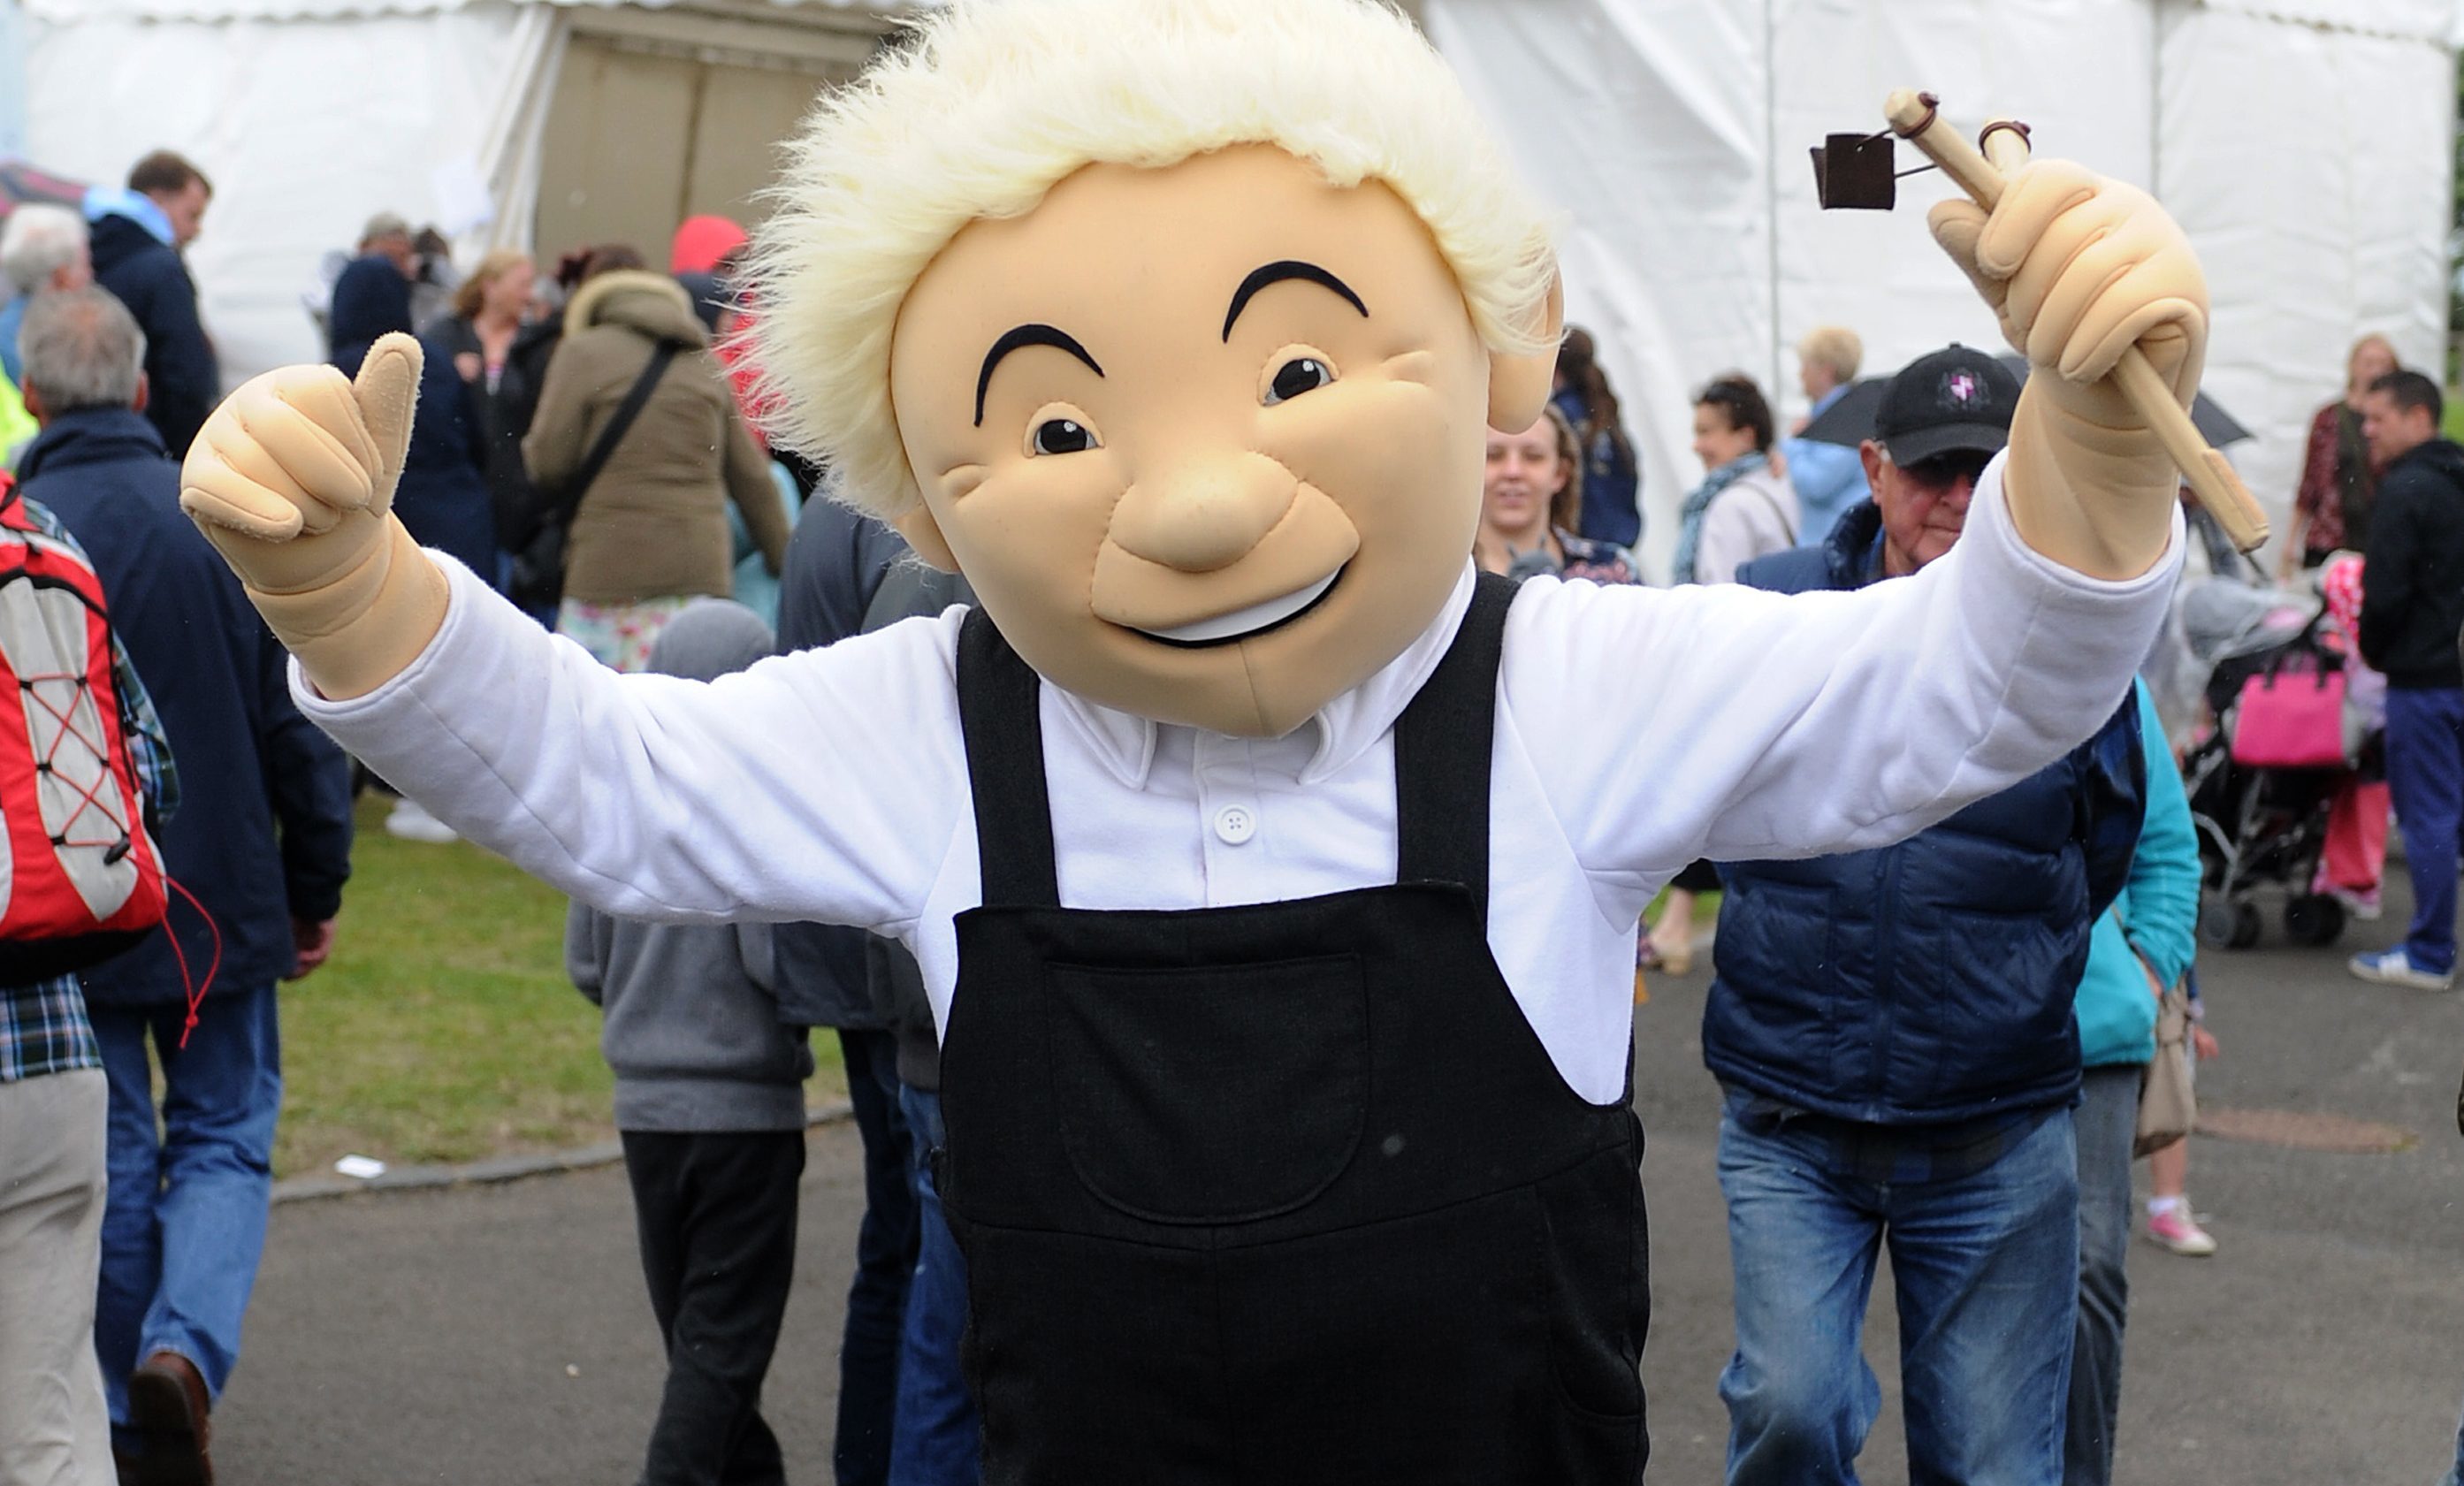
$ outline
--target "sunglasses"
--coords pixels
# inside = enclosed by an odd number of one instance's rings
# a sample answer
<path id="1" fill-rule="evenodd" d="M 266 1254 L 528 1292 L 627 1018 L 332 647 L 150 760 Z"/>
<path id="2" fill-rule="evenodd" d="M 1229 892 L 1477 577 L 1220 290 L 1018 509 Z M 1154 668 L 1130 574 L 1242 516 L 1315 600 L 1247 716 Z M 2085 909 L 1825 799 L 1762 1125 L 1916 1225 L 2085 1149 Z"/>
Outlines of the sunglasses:
<path id="1" fill-rule="evenodd" d="M 1931 491 L 1948 491 L 1963 479 L 1971 486 L 1978 481 L 1992 456 L 1980 450 L 1956 450 L 1929 457 L 1901 467 L 1903 473 L 1917 484 Z"/>

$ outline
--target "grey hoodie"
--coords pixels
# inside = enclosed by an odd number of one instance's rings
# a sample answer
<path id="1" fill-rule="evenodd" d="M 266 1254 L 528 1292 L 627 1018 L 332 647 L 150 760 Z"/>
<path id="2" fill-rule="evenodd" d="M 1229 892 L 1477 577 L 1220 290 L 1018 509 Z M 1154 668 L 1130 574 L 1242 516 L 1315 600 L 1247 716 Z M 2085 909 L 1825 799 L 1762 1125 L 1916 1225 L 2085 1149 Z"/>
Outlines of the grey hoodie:
<path id="1" fill-rule="evenodd" d="M 603 1054 L 616 1076 L 615 1115 L 619 1129 L 643 1132 L 715 1132 L 800 1129 L 805 1120 L 803 1082 L 814 1070 L 805 1029 L 779 1023 L 769 925 L 675 926 L 617 919 L 575 903 L 569 913 L 565 949 L 568 971 L 578 989 L 604 1009 Z M 666 625 L 652 648 L 652 670 L 704 681 L 743 667 L 773 652 L 771 631 L 754 613 L 729 601 L 705 599 L 690 605 Z"/>

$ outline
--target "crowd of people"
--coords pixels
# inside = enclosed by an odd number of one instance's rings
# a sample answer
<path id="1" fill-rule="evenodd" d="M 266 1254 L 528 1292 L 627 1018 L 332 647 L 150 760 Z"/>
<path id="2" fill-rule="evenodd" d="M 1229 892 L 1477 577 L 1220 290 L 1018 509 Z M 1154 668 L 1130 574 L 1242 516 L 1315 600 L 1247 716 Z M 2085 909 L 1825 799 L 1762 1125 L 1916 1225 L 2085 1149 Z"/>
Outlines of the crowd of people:
<path id="1" fill-rule="evenodd" d="M 1911 1466 L 1919 1478 L 2109 1480 L 2114 1467 L 2141 1099 L 2167 994 L 2192 992 L 2203 868 L 2181 768 L 2152 694 L 2143 685 L 2071 755 L 1899 845 L 1805 861 L 1699 862 L 1677 878 L 1636 952 L 1644 971 L 1690 973 L 1703 895 L 1722 894 L 1702 1046 L 1725 1097 L 1719 1163 L 1735 1278 L 1736 1353 L 1718 1386 L 1731 1416 L 1730 1482 L 1848 1480 L 1881 1400 L 1858 1339 L 1882 1246 L 1897 1275 Z M 0 1127 L 55 1132 L 76 1162 L 0 1183 L 0 1238 L 51 1305 L 42 1324 L 0 1318 L 0 1380 L 46 1366 L 67 1386 L 0 1427 L 0 1482 L 54 1433 L 93 1480 L 200 1482 L 263 1237 L 280 1078 L 275 988 L 329 955 L 349 857 L 350 765 L 292 704 L 281 651 L 178 502 L 180 462 L 222 389 L 182 249 L 200 231 L 213 188 L 196 165 L 166 150 L 76 208 L 21 207 L 0 231 L 0 440 L 20 488 L 94 555 L 135 682 L 133 729 L 158 740 L 169 868 L 199 901 L 167 937 L 69 983 L 0 991 Z M 709 217 L 681 224 L 663 273 L 629 245 L 600 244 L 552 266 L 495 251 L 461 274 L 400 215 L 380 213 L 312 301 L 336 368 L 354 375 L 385 335 L 415 335 L 425 359 L 395 508 L 419 544 L 450 556 L 607 667 L 705 680 L 967 600 L 964 588 L 913 565 L 889 527 L 811 496 L 821 472 L 768 451 L 742 340 L 741 228 Z M 792 1275 L 811 1027 L 836 1032 L 867 1158 L 866 1204 L 843 1344 L 834 1467 L 842 1486 L 972 1482 L 979 1475 L 977 1417 L 959 1366 L 965 1265 L 936 1199 L 939 1058 L 922 980 L 899 945 L 848 929 L 638 924 L 576 905 L 565 940 L 573 983 L 601 1009 L 650 1303 L 671 1366 L 642 1475 L 646 1482 L 783 1480 L 759 1397 Z M 2390 803 L 2404 829 L 2417 911 L 2403 946 L 2351 961 L 2362 978 L 2431 990 L 2452 985 L 2464 752 L 2464 450 L 2441 437 L 2439 388 L 2373 337 L 2355 345 L 2344 396 L 2318 414 L 2278 579 L 2318 567 L 2342 587 L 2349 674 L 2381 678 L 2386 745 L 2343 793 L 2318 886 L 2373 912 Z M 2009 438 L 2020 385 L 1994 357 L 1949 346 L 1891 375 L 1863 438 L 1804 436 L 1859 380 L 1856 334 L 1823 326 L 1797 346 L 1809 416 L 1784 436 L 1767 392 L 1738 372 L 1707 379 L 1691 406 L 1702 481 L 1678 503 L 1671 582 L 1849 592 L 1914 575 L 1963 540 L 1969 498 Z M 1527 428 L 1490 428 L 1474 563 L 1503 577 L 1642 584 L 1640 460 L 1593 337 L 1573 329 L 1558 351 L 1553 398 Z M 2160 1146 L 2145 1232 L 2173 1254 L 2213 1254 L 2183 1193 L 2185 1145 Z M 387 828 L 431 841 L 453 832 L 406 800 Z M 211 962 L 217 989 L 192 1003 L 182 966 Z"/>

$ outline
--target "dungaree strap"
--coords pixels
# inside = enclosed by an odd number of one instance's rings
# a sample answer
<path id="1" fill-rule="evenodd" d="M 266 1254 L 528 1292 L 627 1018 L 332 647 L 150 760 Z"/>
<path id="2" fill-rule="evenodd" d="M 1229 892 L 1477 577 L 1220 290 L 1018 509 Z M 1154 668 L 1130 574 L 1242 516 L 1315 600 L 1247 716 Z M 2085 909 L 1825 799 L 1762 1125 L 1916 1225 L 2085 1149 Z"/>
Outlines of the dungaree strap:
<path id="1" fill-rule="evenodd" d="M 957 685 L 977 823 L 983 905 L 997 907 L 1059 907 L 1057 874 L 1040 721 L 1040 679 L 1006 642 L 979 605 L 963 620 L 957 650 Z"/>
<path id="2" fill-rule="evenodd" d="M 1459 882 L 1470 889 L 1485 922 L 1488 894 L 1490 781 L 1497 677 L 1506 620 L 1517 587 L 1505 578 L 1483 574 L 1458 634 L 1441 662 L 1395 724 L 1399 882 Z M 977 823 L 984 906 L 1057 908 L 1059 896 L 1040 720 L 1040 681 L 978 607 L 962 623 L 957 657 L 957 688 Z"/>
<path id="3" fill-rule="evenodd" d="M 1496 574 L 1479 576 L 1472 602 L 1448 651 L 1395 725 L 1398 829 L 1398 882 L 1458 882 L 1469 888 L 1485 924 L 1488 900 L 1491 775 L 1497 683 L 1506 621 L 1518 585 Z"/>

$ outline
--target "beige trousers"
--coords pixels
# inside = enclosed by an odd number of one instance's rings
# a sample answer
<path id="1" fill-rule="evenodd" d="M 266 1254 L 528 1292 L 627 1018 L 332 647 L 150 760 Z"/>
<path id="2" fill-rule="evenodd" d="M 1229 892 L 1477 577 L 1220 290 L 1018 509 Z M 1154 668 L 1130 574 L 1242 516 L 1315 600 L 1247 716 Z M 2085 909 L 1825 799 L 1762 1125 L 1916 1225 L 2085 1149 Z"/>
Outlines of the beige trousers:
<path id="1" fill-rule="evenodd" d="M 118 1479 L 111 1454 L 108 1413 L 93 1337 L 99 1252 L 99 1235 L 105 1202 L 106 1080 L 98 1068 L 0 1082 L 0 1486 L 110 1486 Z"/>

